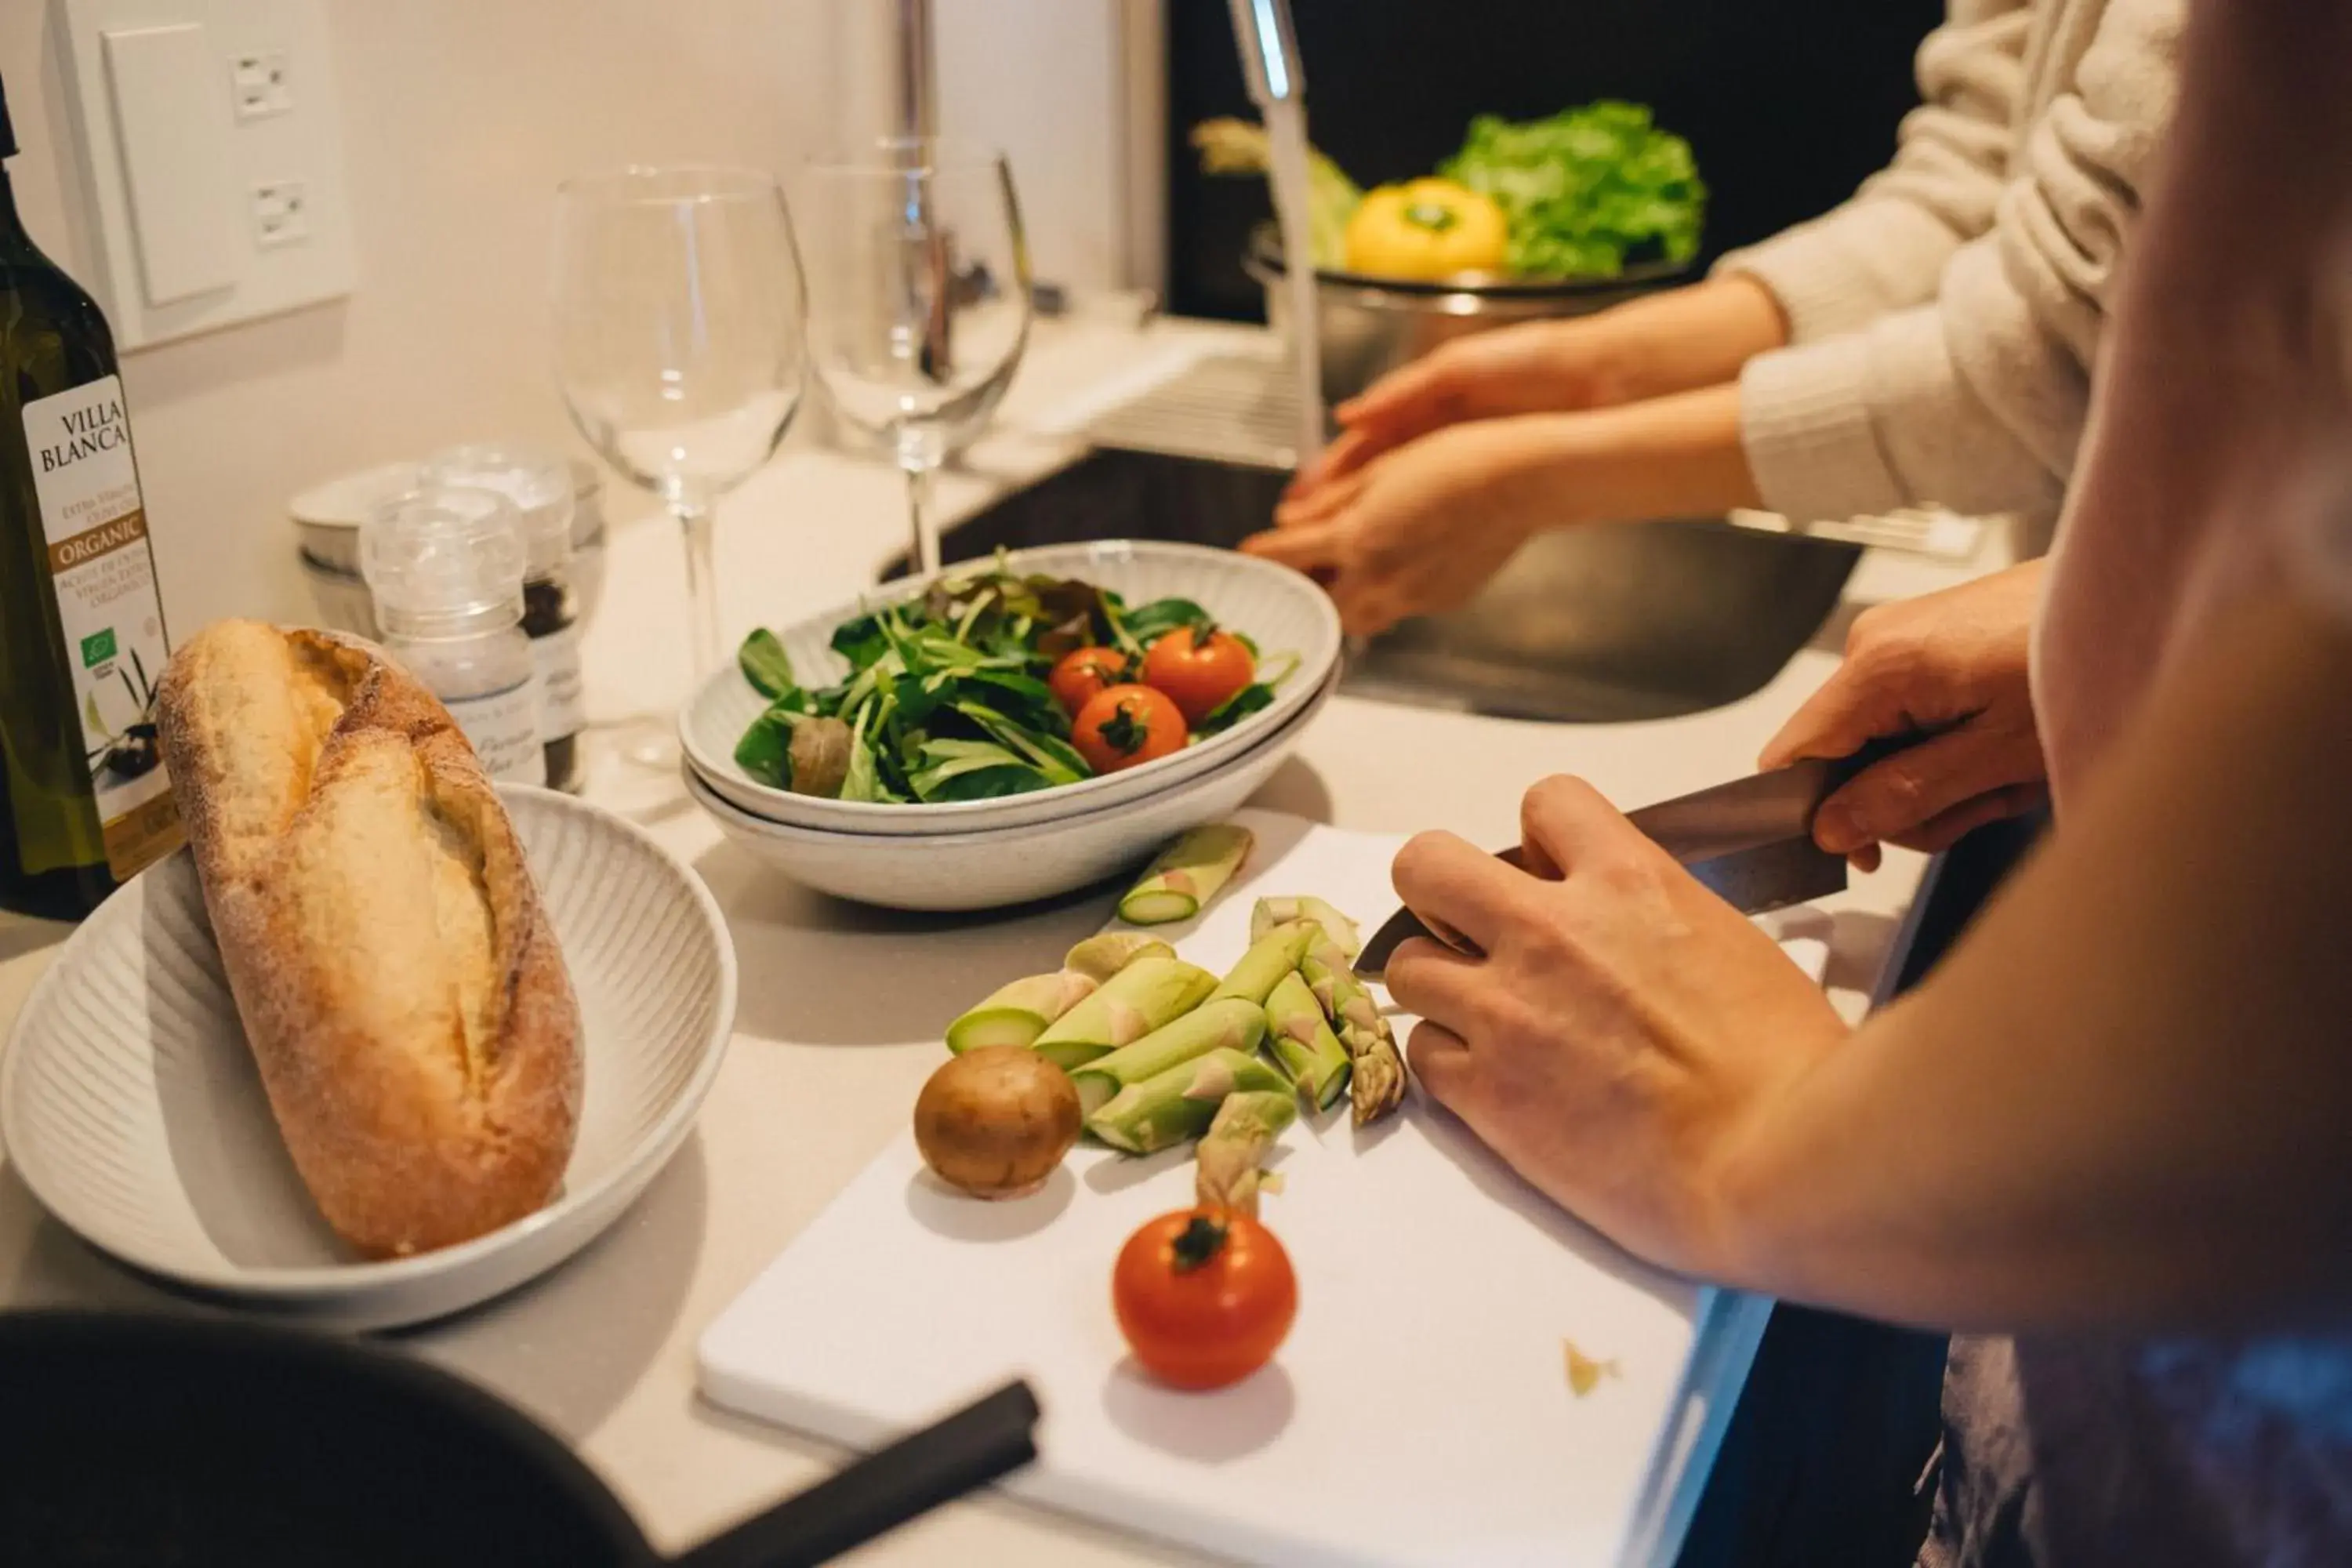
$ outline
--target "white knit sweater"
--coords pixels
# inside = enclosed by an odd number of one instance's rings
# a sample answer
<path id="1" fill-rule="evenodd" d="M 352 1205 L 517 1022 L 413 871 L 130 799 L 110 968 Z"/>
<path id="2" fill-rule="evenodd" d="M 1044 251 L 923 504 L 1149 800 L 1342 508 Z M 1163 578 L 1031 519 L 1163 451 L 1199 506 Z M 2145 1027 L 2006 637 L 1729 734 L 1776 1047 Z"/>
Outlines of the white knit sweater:
<path id="1" fill-rule="evenodd" d="M 1718 264 L 1758 279 L 1778 298 L 1792 325 L 1792 345 L 1751 360 L 1741 375 L 1743 444 L 1767 504 L 1799 520 L 1834 519 L 1931 501 L 1971 512 L 2018 511 L 2042 531 L 2054 519 L 2083 431 L 2092 369 L 2121 255 L 2139 215 L 2138 184 L 2171 112 L 2183 0 L 1949 0 L 1947 21 L 1926 39 L 1916 60 L 1924 105 L 1904 120 L 1896 158 L 1843 206 Z"/>

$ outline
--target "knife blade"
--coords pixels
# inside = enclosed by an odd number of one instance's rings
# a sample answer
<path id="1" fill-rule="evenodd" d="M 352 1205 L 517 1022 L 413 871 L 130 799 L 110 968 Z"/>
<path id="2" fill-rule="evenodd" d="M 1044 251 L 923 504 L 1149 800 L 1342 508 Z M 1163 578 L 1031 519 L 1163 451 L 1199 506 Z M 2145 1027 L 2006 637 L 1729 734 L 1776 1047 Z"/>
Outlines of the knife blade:
<path id="1" fill-rule="evenodd" d="M 1701 882 L 1746 914 L 1753 915 L 1827 896 L 1847 887 L 1845 858 L 1821 849 L 1811 839 L 1812 820 L 1823 801 L 1859 773 L 1924 737 L 1910 735 L 1873 742 L 1846 758 L 1808 759 L 1646 806 L 1629 814 L 1629 821 L 1669 853 Z M 1467 952 L 1476 949 L 1456 933 L 1437 930 L 1408 908 L 1398 910 L 1368 941 L 1356 964 L 1359 973 L 1378 975 L 1402 941 L 1429 935 Z M 1525 868 L 1520 847 L 1497 852 L 1504 862 Z"/>

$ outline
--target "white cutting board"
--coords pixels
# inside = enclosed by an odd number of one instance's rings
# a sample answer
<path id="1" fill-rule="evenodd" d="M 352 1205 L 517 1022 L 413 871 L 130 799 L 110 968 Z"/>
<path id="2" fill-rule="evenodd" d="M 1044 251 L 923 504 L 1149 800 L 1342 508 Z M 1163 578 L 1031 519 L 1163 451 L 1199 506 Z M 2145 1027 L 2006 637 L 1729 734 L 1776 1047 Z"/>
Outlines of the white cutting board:
<path id="1" fill-rule="evenodd" d="M 1360 1134 L 1339 1110 L 1289 1130 L 1273 1163 L 1285 1181 L 1261 1214 L 1289 1252 L 1300 1280 L 1300 1313 L 1275 1363 L 1235 1387 L 1205 1395 L 1160 1388 L 1129 1361 L 1108 1303 L 1111 1265 L 1127 1236 L 1150 1217 L 1192 1203 L 1190 1149 L 1138 1161 L 1081 1147 L 1041 1194 L 1010 1204 L 956 1195 L 924 1172 L 908 1132 L 885 1151 L 703 1335 L 701 1387 L 715 1403 L 853 1447 L 871 1447 L 1019 1374 L 1033 1382 L 1045 1410 L 1039 1462 L 1009 1481 L 1009 1489 L 1049 1506 L 1241 1559 L 1286 1564 L 1670 1563 L 1762 1331 L 1768 1303 L 1696 1287 L 1637 1263 L 1537 1195 L 1417 1089 L 1402 1113 Z M 1401 838 L 1347 832 L 1271 813 L 1243 812 L 1259 844 L 1244 873 L 1195 923 L 1161 930 L 1189 960 L 1221 973 L 1245 951 L 1251 904 L 1264 894 L 1318 894 L 1371 927 L 1395 907 L 1388 867 Z M 1567 1384 L 1563 1341 L 1621 1369 L 1581 1399 Z M 1827 954 L 1817 940 L 1785 944 L 1817 976 Z"/>

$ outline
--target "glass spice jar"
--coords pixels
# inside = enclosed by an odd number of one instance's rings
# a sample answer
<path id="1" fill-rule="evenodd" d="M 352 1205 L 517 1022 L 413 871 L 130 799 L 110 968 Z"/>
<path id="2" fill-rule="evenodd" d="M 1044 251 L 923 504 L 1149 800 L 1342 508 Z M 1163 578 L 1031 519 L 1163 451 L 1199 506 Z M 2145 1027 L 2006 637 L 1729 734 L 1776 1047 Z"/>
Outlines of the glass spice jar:
<path id="1" fill-rule="evenodd" d="M 496 491 L 460 488 L 425 488 L 390 499 L 377 505 L 362 530 L 362 563 L 387 652 L 436 695 L 466 734 L 485 771 L 498 780 L 544 784 L 545 758 L 539 734 L 538 670 L 522 623 L 524 553 L 514 509 Z"/>
<path id="2" fill-rule="evenodd" d="M 509 500 L 518 514 L 526 559 L 521 624 L 537 667 L 541 707 L 538 722 L 549 786 L 577 794 L 584 780 L 578 737 L 585 723 L 579 647 L 579 602 L 572 574 L 576 478 L 567 458 L 519 445 L 482 443 L 451 447 L 426 459 L 422 470 L 434 483 L 490 489 Z"/>

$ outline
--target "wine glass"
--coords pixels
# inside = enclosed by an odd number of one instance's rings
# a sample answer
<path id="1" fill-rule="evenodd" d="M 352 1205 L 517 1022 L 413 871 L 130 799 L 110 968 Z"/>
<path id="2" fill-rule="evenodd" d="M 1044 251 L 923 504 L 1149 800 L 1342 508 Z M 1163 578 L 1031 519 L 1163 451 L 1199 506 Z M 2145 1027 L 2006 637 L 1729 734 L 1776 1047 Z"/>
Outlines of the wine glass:
<path id="1" fill-rule="evenodd" d="M 578 430 L 619 473 L 661 497 L 680 526 L 685 543 L 694 678 L 724 662 L 714 575 L 712 522 L 716 500 L 759 468 L 773 454 L 800 403 L 806 378 L 804 291 L 797 247 L 782 195 L 771 174 L 719 167 L 631 167 L 570 179 L 558 188 L 554 282 L 556 358 L 562 393 Z"/>
<path id="2" fill-rule="evenodd" d="M 809 353 L 819 379 L 844 421 L 881 442 L 906 475 L 915 567 L 925 574 L 939 570 L 940 552 L 929 492 L 932 475 L 950 455 L 978 433 L 1007 388 L 1025 344 L 1031 312 L 1030 261 L 1009 166 L 992 151 L 928 138 L 885 140 L 858 153 L 814 160 L 795 197 L 808 239 Z"/>

